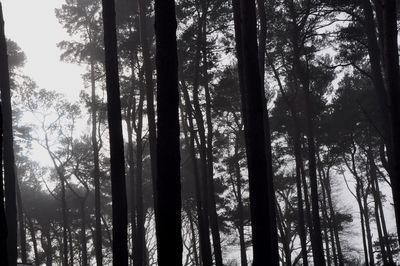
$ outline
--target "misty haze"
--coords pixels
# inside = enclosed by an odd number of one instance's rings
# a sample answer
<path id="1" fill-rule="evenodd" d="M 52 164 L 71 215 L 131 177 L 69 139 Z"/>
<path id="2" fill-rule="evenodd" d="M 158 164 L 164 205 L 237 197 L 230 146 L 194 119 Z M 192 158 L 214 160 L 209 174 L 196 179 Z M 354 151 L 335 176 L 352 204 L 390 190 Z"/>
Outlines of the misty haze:
<path id="1" fill-rule="evenodd" d="M 398 32 L 400 2 L 396 0 L 109 0 L 0 0 L 0 265 L 121 266 L 289 266 L 400 265 L 400 82 Z"/>

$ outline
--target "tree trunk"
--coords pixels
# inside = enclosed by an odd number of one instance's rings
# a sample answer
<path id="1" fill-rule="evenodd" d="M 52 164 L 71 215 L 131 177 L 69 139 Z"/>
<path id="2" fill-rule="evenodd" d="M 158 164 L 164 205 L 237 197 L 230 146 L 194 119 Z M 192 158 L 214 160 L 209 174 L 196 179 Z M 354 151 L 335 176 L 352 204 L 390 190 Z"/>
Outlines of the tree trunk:
<path id="1" fill-rule="evenodd" d="M 136 133 L 136 189 L 135 193 L 136 197 L 136 208 L 137 230 L 135 246 L 135 250 L 134 257 L 136 261 L 136 265 L 140 266 L 144 266 L 145 244 L 145 234 L 144 221 L 143 198 L 143 190 L 142 171 L 143 149 L 142 131 L 143 125 L 143 104 L 145 95 L 144 94 L 145 90 L 141 87 L 138 109 L 138 121 Z"/>
<path id="2" fill-rule="evenodd" d="M 213 128 L 211 114 L 211 95 L 209 86 L 208 73 L 207 45 L 207 13 L 208 7 L 207 3 L 210 1 L 202 0 L 203 20 L 203 28 L 202 41 L 201 45 L 203 58 L 203 75 L 206 106 L 207 137 L 206 155 L 207 161 L 207 176 L 209 212 L 211 229 L 212 235 L 215 260 L 216 266 L 222 266 L 223 264 L 220 235 L 219 230 L 219 225 L 216 207 L 215 192 L 214 186 L 213 171 L 213 147 L 212 143 L 213 137 Z"/>
<path id="3" fill-rule="evenodd" d="M 157 153 L 156 142 L 156 127 L 154 105 L 154 95 L 153 68 L 151 63 L 149 42 L 147 34 L 146 9 L 144 4 L 144 0 L 137 0 L 138 2 L 139 13 L 140 35 L 140 39 L 142 48 L 143 58 L 143 63 L 145 72 L 146 92 L 147 112 L 149 132 L 150 157 L 151 161 L 152 185 L 153 189 L 154 201 L 154 208 L 157 209 L 156 202 L 156 194 L 157 190 L 156 188 L 157 166 L 157 158 L 156 151 Z"/>
<path id="4" fill-rule="evenodd" d="M 235 141 L 235 152 L 234 156 L 236 159 L 234 163 L 236 179 L 237 194 L 238 222 L 238 227 L 240 246 L 241 265 L 243 266 L 247 266 L 248 262 L 247 261 L 246 249 L 244 229 L 244 212 L 243 208 L 242 189 L 242 178 L 240 170 L 239 159 L 238 160 L 239 146 L 239 137 L 237 133 Z"/>
<path id="5" fill-rule="evenodd" d="M 199 266 L 199 260 L 197 250 L 197 246 L 196 235 L 194 227 L 194 223 L 192 215 L 190 212 L 190 210 L 188 210 L 187 213 L 190 225 L 191 234 L 192 236 L 191 240 L 193 248 L 194 259 L 195 263 L 196 266 Z"/>
<path id="6" fill-rule="evenodd" d="M 82 200 L 81 203 L 80 210 L 81 208 L 81 243 L 82 261 L 82 266 L 87 266 L 88 264 L 87 244 L 86 229 L 86 219 L 85 204 L 86 200 Z"/>
<path id="7" fill-rule="evenodd" d="M 368 192 L 366 195 L 363 188 L 362 181 L 361 183 L 361 189 L 360 189 L 362 200 L 363 198 L 364 208 L 363 212 L 364 218 L 365 226 L 367 238 L 368 246 L 369 258 L 370 266 L 375 265 L 375 261 L 373 251 L 372 241 L 372 237 L 370 225 L 370 219 L 368 203 L 367 198 L 368 200 Z"/>
<path id="8" fill-rule="evenodd" d="M 156 183 L 157 187 L 156 230 L 158 253 L 158 265 L 163 266 L 177 265 L 182 265 L 181 209 L 180 157 L 180 148 L 179 137 L 180 133 L 179 122 L 179 104 L 178 75 L 177 71 L 178 63 L 177 53 L 176 30 L 177 26 L 175 12 L 175 1 L 171 0 L 155 0 L 155 16 L 156 50 L 157 88 L 157 115 L 158 119 L 157 128 L 157 179 Z"/>
<path id="9" fill-rule="evenodd" d="M 9 71 L 6 39 L 4 31 L 4 23 L 1 4 L 0 5 L 0 83 L 1 96 L 3 119 L 3 149 L 4 169 L 5 203 L 5 211 L 7 222 L 7 248 L 8 262 L 10 266 L 16 265 L 17 259 L 17 217 L 16 194 L 16 182 L 15 163 L 13 143 L 12 111 L 11 104 L 11 95 Z"/>
<path id="10" fill-rule="evenodd" d="M 72 221 L 71 224 L 68 229 L 69 246 L 69 252 L 70 260 L 70 264 L 68 265 L 74 265 L 74 253 L 73 249 L 72 234 Z"/>
<path id="11" fill-rule="evenodd" d="M 32 241 L 34 253 L 34 259 L 35 265 L 39 265 L 39 259 L 38 248 L 37 244 L 36 233 L 37 231 L 35 230 L 33 222 L 31 217 L 27 216 L 28 225 L 31 239 Z"/>
<path id="12" fill-rule="evenodd" d="M 246 148 L 249 178 L 250 196 L 250 205 L 252 226 L 253 250 L 253 265 L 279 265 L 279 258 L 277 238 L 275 208 L 275 203 L 272 199 L 273 187 L 271 186 L 273 178 L 272 171 L 272 162 L 270 157 L 267 158 L 267 148 L 269 152 L 271 147 L 266 147 L 266 136 L 270 132 L 265 132 L 264 125 L 264 92 L 261 82 L 258 61 L 255 4 L 254 0 L 248 1 L 233 0 L 236 42 L 239 71 L 239 78 L 243 79 L 241 83 L 242 107 L 244 122 Z"/>
<path id="13" fill-rule="evenodd" d="M 101 194 L 100 187 L 100 177 L 99 154 L 99 149 L 97 139 L 97 103 L 96 98 L 95 75 L 94 62 L 92 58 L 90 65 L 91 94 L 92 108 L 91 112 L 92 124 L 92 133 L 91 137 L 93 152 L 93 162 L 94 166 L 92 174 L 94 185 L 95 194 L 94 192 L 95 202 L 95 235 L 94 239 L 95 253 L 97 266 L 102 266 L 102 239 L 101 216 L 101 205 L 100 198 Z"/>
<path id="14" fill-rule="evenodd" d="M 111 159 L 110 158 L 111 169 L 112 203 L 113 233 L 113 264 L 122 266 L 127 265 L 128 261 L 127 238 L 127 206 L 125 176 L 124 149 L 123 142 L 121 119 L 121 110 L 119 84 L 118 69 L 117 38 L 116 34 L 115 5 L 114 0 L 102 0 L 104 29 L 105 60 L 106 76 L 107 102 L 110 143 L 110 149 Z"/>
<path id="15" fill-rule="evenodd" d="M 398 235 L 400 235 L 400 103 L 400 94 L 399 89 L 400 85 L 399 74 L 399 68 L 397 32 L 397 4 L 395 0 L 387 0 L 384 4 L 384 48 L 385 70 L 387 82 L 386 83 L 390 97 L 391 131 L 392 155 L 390 160 L 391 176 L 391 182 L 396 220 L 397 230 Z M 398 240 L 400 243 L 400 236 Z"/>
<path id="16" fill-rule="evenodd" d="M 196 157 L 195 152 L 195 132 L 193 122 L 193 118 L 189 95 L 186 86 L 182 86 L 182 89 L 185 101 L 186 107 L 187 120 L 189 123 L 190 138 L 188 137 L 187 126 L 183 126 L 184 131 L 187 145 L 189 149 L 191 160 L 193 167 L 194 183 L 195 195 L 199 228 L 200 252 L 201 261 L 204 266 L 212 266 L 212 260 L 211 245 L 209 235 L 209 222 L 207 214 L 203 207 L 205 203 L 201 191 L 201 183 L 199 175 L 198 166 Z M 183 85 L 185 83 L 182 81 Z"/>
<path id="17" fill-rule="evenodd" d="M 7 224 L 3 198 L 4 200 L 3 179 L 3 153 L 1 152 L 3 149 L 3 119 L 2 106 L 0 102 L 0 263 L 6 265 L 8 265 L 7 247 Z M 0 2 L 0 15 L 2 15 L 1 4 Z M 1 19 L 0 22 L 1 24 Z"/>
<path id="18" fill-rule="evenodd" d="M 23 263 L 27 263 L 26 238 L 26 233 L 24 219 L 23 206 L 20 188 L 19 186 L 19 182 L 17 179 L 16 186 L 17 198 L 18 218 L 19 229 L 20 239 L 20 244 L 21 250 L 20 248 L 21 256 L 21 262 Z"/>

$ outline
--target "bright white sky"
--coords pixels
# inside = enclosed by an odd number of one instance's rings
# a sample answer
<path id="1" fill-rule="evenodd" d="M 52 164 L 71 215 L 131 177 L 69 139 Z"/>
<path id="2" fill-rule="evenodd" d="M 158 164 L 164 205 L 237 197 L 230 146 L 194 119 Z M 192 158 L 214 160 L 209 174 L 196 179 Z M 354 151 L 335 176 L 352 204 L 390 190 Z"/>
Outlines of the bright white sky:
<path id="1" fill-rule="evenodd" d="M 84 88 L 81 76 L 83 72 L 83 68 L 79 66 L 62 62 L 59 60 L 61 52 L 56 46 L 58 42 L 69 38 L 69 36 L 59 23 L 55 15 L 54 9 L 60 7 L 64 0 L 2 0 L 5 23 L 6 36 L 16 42 L 26 54 L 27 59 L 24 72 L 35 80 L 39 87 L 51 90 L 56 90 L 67 94 L 68 98 L 72 100 L 78 100 L 80 90 Z"/>

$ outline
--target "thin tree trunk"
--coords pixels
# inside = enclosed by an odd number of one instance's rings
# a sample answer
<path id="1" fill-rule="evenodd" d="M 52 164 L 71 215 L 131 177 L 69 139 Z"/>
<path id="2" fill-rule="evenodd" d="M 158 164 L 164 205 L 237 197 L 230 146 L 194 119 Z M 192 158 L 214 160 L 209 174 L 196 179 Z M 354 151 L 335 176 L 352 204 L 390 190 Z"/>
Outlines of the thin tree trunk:
<path id="1" fill-rule="evenodd" d="M 242 191 L 242 184 L 239 161 L 238 157 L 239 141 L 239 137 L 240 136 L 236 135 L 235 144 L 235 155 L 234 153 L 235 158 L 236 158 L 234 163 L 236 179 L 237 195 L 238 220 L 239 220 L 238 229 L 239 235 L 240 247 L 241 265 L 243 266 L 247 266 L 248 262 L 247 263 L 246 247 L 245 243 L 244 224 L 244 212 L 243 208 Z"/>
<path id="2" fill-rule="evenodd" d="M 272 173 L 272 162 L 269 156 L 267 161 L 267 151 L 270 151 L 270 147 L 266 147 L 266 134 L 268 137 L 269 132 L 265 132 L 264 121 L 264 92 L 261 82 L 258 62 L 255 1 L 245 1 L 233 0 L 233 4 L 237 52 L 239 71 L 239 78 L 241 79 L 242 111 L 244 120 L 246 149 L 249 175 L 250 199 L 250 207 L 252 224 L 253 252 L 253 265 L 279 265 L 279 254 L 278 249 L 276 225 L 275 204 L 273 200 Z"/>
<path id="3" fill-rule="evenodd" d="M 69 246 L 70 266 L 74 265 L 74 253 L 73 249 L 72 234 L 72 221 L 71 224 L 68 229 Z"/>
<path id="4" fill-rule="evenodd" d="M 158 120 L 157 127 L 157 184 L 156 233 L 157 239 L 158 265 L 163 266 L 182 265 L 181 209 L 180 157 L 180 150 L 179 137 L 180 133 L 179 122 L 179 105 L 178 74 L 177 70 L 178 64 L 176 34 L 176 30 L 177 26 L 175 12 L 175 1 L 171 0 L 155 0 L 155 16 L 156 50 L 157 88 L 157 116 Z"/>
<path id="5" fill-rule="evenodd" d="M 207 37 L 207 18 L 208 0 L 202 0 L 203 17 L 203 30 L 201 48 L 202 48 L 203 62 L 204 87 L 206 104 L 207 139 L 206 153 L 207 163 L 207 176 L 209 211 L 211 230 L 213 240 L 213 244 L 215 260 L 216 266 L 222 266 L 223 264 L 220 235 L 219 230 L 219 225 L 216 207 L 215 192 L 214 186 L 213 171 L 213 148 L 212 144 L 213 136 L 213 128 L 211 114 L 211 96 L 208 81 Z"/>
<path id="6" fill-rule="evenodd" d="M 114 0 L 102 0 L 103 16 L 105 55 L 106 80 L 107 98 L 108 120 L 110 140 L 110 149 L 111 159 L 110 158 L 111 169 L 112 203 L 113 233 L 113 265 L 123 266 L 128 264 L 127 235 L 127 206 L 125 176 L 124 149 L 123 142 L 121 119 L 121 110 L 119 84 L 118 69 L 117 39 L 116 32 L 115 7 Z"/>
<path id="7" fill-rule="evenodd" d="M 366 195 L 363 189 L 362 181 L 361 183 L 361 188 L 360 190 L 364 205 L 364 210 L 363 210 L 366 233 L 367 237 L 368 247 L 369 256 L 370 266 L 375 265 L 375 261 L 373 251 L 372 241 L 372 237 L 370 225 L 370 219 L 368 203 L 367 201 L 368 197 L 368 192 Z"/>
<path id="8" fill-rule="evenodd" d="M 143 63 L 145 72 L 146 94 L 147 109 L 147 113 L 149 132 L 150 157 L 151 161 L 152 185 L 153 189 L 154 201 L 154 208 L 157 209 L 156 202 L 156 192 L 157 162 L 157 158 L 156 151 L 157 153 L 156 142 L 156 127 L 154 105 L 154 93 L 153 70 L 151 62 L 150 53 L 149 37 L 147 35 L 146 8 L 144 4 L 144 0 L 137 0 L 138 2 L 139 13 L 140 35 L 140 39 L 142 48 L 143 58 Z"/>
<path id="9" fill-rule="evenodd" d="M 143 203 L 143 190 L 142 171 L 143 149 L 142 131 L 143 123 L 143 104 L 145 95 L 144 94 L 145 91 L 141 88 L 138 109 L 138 121 L 136 133 L 136 189 L 135 193 L 136 197 L 136 208 L 137 230 L 135 246 L 135 251 L 134 257 L 138 266 L 144 266 L 145 240 L 144 216 Z"/>
<path id="10" fill-rule="evenodd" d="M 187 146 L 189 147 L 190 156 L 193 167 L 194 180 L 194 184 L 196 203 L 199 228 L 200 254 L 201 260 L 204 266 L 212 265 L 212 260 L 211 245 L 209 235 L 209 223 L 207 214 L 203 208 L 205 203 L 201 193 L 201 183 L 199 175 L 198 166 L 196 157 L 195 152 L 195 134 L 193 122 L 193 118 L 189 95 L 185 85 L 182 89 L 184 97 L 186 106 L 187 121 L 189 122 L 189 128 L 187 128 L 185 121 L 183 127 Z M 188 132 L 186 131 L 190 131 L 190 137 L 188 137 Z"/>
<path id="11" fill-rule="evenodd" d="M 27 246 L 26 239 L 26 233 L 24 220 L 23 205 L 22 200 L 21 193 L 18 180 L 16 182 L 17 202 L 18 214 L 19 234 L 20 234 L 21 260 L 22 264 L 27 262 L 27 257 L 26 244 Z"/>
<path id="12" fill-rule="evenodd" d="M 0 4 L 0 80 L 1 100 L 2 104 L 3 124 L 3 148 L 4 170 L 5 202 L 5 211 L 7 222 L 7 248 L 8 262 L 10 266 L 16 265 L 17 259 L 17 217 L 16 194 L 16 184 L 15 161 L 13 143 L 12 109 L 11 104 L 11 95 L 9 71 L 6 39 L 4 31 L 4 23 L 1 2 Z"/>
<path id="13" fill-rule="evenodd" d="M 82 266 L 86 266 L 88 265 L 87 246 L 86 227 L 86 221 L 85 202 L 87 200 L 83 200 L 82 199 L 80 208 L 81 210 L 81 243 L 82 261 Z"/>
<path id="14" fill-rule="evenodd" d="M 5 212 L 5 208 L 3 198 L 4 200 L 3 179 L 3 153 L 1 152 L 3 149 L 3 120 L 2 105 L 0 101 L 0 233 L 1 231 L 0 238 L 0 260 L 1 264 L 8 265 L 7 246 L 7 222 Z M 2 16 L 1 3 L 0 4 L 0 16 Z M 1 17 L 0 19 L 0 24 L 1 22 Z"/>
<path id="15" fill-rule="evenodd" d="M 34 227 L 33 222 L 31 217 L 27 216 L 28 226 L 30 234 L 30 236 L 32 241 L 34 253 L 34 259 L 35 265 L 39 265 L 39 258 L 37 242 L 36 235 L 36 231 Z"/>
<path id="16" fill-rule="evenodd" d="M 135 118 L 134 109 L 134 103 L 130 102 L 128 108 L 126 120 L 127 131 L 128 145 L 128 152 L 127 156 L 129 169 L 128 171 L 128 175 L 130 194 L 130 213 L 131 235 L 132 257 L 133 261 L 132 265 L 136 265 L 135 250 L 136 247 L 135 240 L 137 232 L 136 215 L 136 208 L 135 189 L 136 183 L 135 185 L 134 164 L 134 151 L 133 142 L 132 138 L 133 132 L 132 124 Z M 130 101 L 135 101 L 133 98 L 133 88 L 132 88 L 130 97 Z M 132 79 L 134 77 L 133 65 L 132 67 Z"/>
<path id="17" fill-rule="evenodd" d="M 94 184 L 95 196 L 95 236 L 94 238 L 95 254 L 97 266 L 102 266 L 102 239 L 101 216 L 101 205 L 100 198 L 101 194 L 100 187 L 100 177 L 99 154 L 99 149 L 97 139 L 97 104 L 96 97 L 95 76 L 95 72 L 93 58 L 90 64 L 91 95 L 91 100 L 92 104 L 91 108 L 92 128 L 91 127 L 92 133 L 91 137 L 93 152 L 93 162 L 94 166 L 92 174 Z"/>
<path id="18" fill-rule="evenodd" d="M 196 266 L 199 266 L 199 259 L 197 251 L 197 244 L 195 231 L 194 227 L 194 223 L 192 215 L 190 212 L 190 210 L 188 210 L 187 213 L 190 225 L 191 234 L 192 236 L 191 240 L 193 248 L 193 251 L 195 263 Z"/>

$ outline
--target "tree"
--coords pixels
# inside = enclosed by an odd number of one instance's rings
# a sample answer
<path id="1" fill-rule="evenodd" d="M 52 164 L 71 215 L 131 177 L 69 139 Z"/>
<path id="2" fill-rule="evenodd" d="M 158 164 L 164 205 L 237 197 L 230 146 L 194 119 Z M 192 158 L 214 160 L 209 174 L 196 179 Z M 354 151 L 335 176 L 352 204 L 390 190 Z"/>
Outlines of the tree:
<path id="1" fill-rule="evenodd" d="M 279 258 L 277 244 L 277 238 L 275 214 L 275 206 L 272 183 L 272 163 L 270 155 L 271 148 L 265 146 L 267 142 L 270 146 L 270 142 L 264 138 L 269 135 L 268 131 L 264 131 L 264 92 L 261 82 L 258 62 L 255 5 L 255 1 L 241 1 L 233 0 L 237 52 L 239 71 L 239 79 L 242 79 L 241 84 L 242 106 L 242 115 L 244 119 L 244 126 L 249 177 L 250 195 L 250 205 L 252 226 L 253 246 L 253 265 L 279 265 Z"/>
<path id="2" fill-rule="evenodd" d="M 119 85 L 117 45 L 115 10 L 115 5 L 114 0 L 102 0 L 105 56 L 107 100 L 108 120 L 110 140 L 111 170 L 112 195 L 113 237 L 113 265 L 128 265 L 127 234 L 127 206 L 125 176 L 124 153 L 122 130 L 121 109 Z"/>
<path id="3" fill-rule="evenodd" d="M 156 227 L 158 254 L 158 264 L 162 266 L 182 264 L 181 212 L 180 154 L 179 139 L 179 115 L 178 111 L 179 105 L 178 78 L 178 62 L 177 53 L 175 4 L 175 0 L 155 0 L 155 7 L 156 58 L 157 80 L 157 177 L 156 184 L 157 188 L 156 201 Z"/>
<path id="4" fill-rule="evenodd" d="M 10 81 L 6 38 L 4 31 L 4 23 L 1 2 L 0 5 L 0 56 L 1 60 L 0 69 L 0 83 L 3 119 L 3 134 L 4 174 L 5 196 L 5 210 L 7 221 L 7 247 L 8 261 L 9 265 L 15 265 L 17 260 L 17 224 L 16 189 L 16 181 L 15 164 L 13 142 L 13 132 L 12 117 L 11 96 Z"/>

